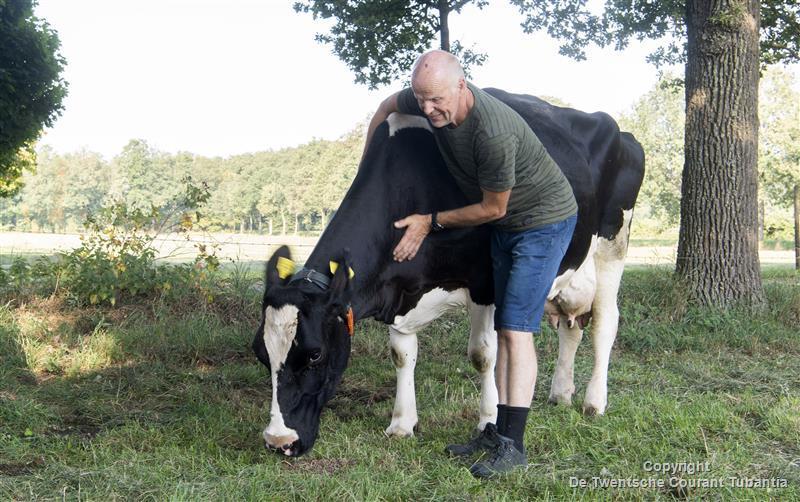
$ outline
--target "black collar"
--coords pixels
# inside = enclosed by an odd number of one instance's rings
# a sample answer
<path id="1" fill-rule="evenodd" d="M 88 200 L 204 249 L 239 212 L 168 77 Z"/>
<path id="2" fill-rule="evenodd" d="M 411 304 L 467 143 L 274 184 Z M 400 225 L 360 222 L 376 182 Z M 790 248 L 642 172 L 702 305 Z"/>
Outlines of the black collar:
<path id="1" fill-rule="evenodd" d="M 309 282 L 315 285 L 324 291 L 327 290 L 330 284 L 330 278 L 326 275 L 311 269 L 302 268 L 302 269 L 294 274 L 288 284 L 304 280 Z"/>

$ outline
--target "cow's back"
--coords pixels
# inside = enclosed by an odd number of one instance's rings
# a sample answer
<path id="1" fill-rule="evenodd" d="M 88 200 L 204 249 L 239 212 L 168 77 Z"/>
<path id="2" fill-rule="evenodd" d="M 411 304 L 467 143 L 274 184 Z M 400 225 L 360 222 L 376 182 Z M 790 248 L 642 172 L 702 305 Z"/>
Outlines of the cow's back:
<path id="1" fill-rule="evenodd" d="M 578 221 L 572 242 L 561 264 L 559 273 L 576 268 L 583 262 L 590 248 L 593 234 L 611 240 L 617 236 L 623 224 L 623 212 L 633 208 L 644 173 L 644 154 L 642 148 L 631 134 L 620 131 L 615 121 L 606 112 L 587 113 L 569 108 L 555 106 L 531 95 L 512 94 L 502 90 L 489 88 L 486 92 L 507 104 L 523 117 L 562 170 L 572 186 L 578 206 Z"/>

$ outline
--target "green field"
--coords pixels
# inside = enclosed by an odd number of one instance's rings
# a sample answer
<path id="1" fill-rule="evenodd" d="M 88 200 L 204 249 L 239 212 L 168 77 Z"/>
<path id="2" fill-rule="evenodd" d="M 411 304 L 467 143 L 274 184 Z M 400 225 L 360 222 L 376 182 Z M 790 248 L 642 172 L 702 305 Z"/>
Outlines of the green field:
<path id="1" fill-rule="evenodd" d="M 478 381 L 466 357 L 467 327 L 463 313 L 452 313 L 421 334 L 417 387 L 420 422 L 414 439 L 387 439 L 382 431 L 388 425 L 393 402 L 394 370 L 390 362 L 386 328 L 369 320 L 358 324 L 350 366 L 338 393 L 324 412 L 319 440 L 309 456 L 288 460 L 264 449 L 260 433 L 269 419 L 269 376 L 248 349 L 259 318 L 257 277 L 236 279 L 236 287 L 223 280 L 214 302 L 142 300 L 111 308 L 75 307 L 59 296 L 30 292 L 1 298 L 0 323 L 0 500 L 261 500 L 294 499 L 330 500 L 597 499 L 800 499 L 800 275 L 786 266 L 765 269 L 769 311 L 722 313 L 688 308 L 667 268 L 641 267 L 625 271 L 622 290 L 621 324 L 609 373 L 609 407 L 605 416 L 587 418 L 578 411 L 593 359 L 588 335 L 575 358 L 577 394 L 573 407 L 557 407 L 546 404 L 558 341 L 549 327 L 536 341 L 540 359 L 540 376 L 527 430 L 528 469 L 495 481 L 477 481 L 468 472 L 469 464 L 445 458 L 443 446 L 467 437 L 477 421 Z M 707 461 L 708 471 L 672 475 L 654 471 L 651 464 Z M 665 483 L 665 487 L 592 487 L 617 482 Z M 735 486 L 758 478 L 776 487 Z M 720 487 L 694 486 L 721 480 Z"/>

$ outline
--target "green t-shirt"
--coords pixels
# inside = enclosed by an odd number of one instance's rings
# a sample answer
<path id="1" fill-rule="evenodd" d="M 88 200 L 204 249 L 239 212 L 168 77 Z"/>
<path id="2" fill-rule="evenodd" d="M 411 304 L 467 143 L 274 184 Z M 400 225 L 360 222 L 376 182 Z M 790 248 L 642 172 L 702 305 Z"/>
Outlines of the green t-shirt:
<path id="1" fill-rule="evenodd" d="M 506 216 L 491 223 L 504 231 L 521 231 L 561 221 L 577 212 L 577 206 L 570 184 L 535 134 L 518 113 L 502 102 L 468 82 L 475 99 L 474 104 L 464 122 L 455 127 L 433 128 L 437 144 L 449 170 L 471 204 L 481 202 L 483 195 L 481 189 L 496 192 L 511 190 Z M 401 112 L 424 116 L 411 89 L 407 88 L 398 95 L 398 107 Z"/>

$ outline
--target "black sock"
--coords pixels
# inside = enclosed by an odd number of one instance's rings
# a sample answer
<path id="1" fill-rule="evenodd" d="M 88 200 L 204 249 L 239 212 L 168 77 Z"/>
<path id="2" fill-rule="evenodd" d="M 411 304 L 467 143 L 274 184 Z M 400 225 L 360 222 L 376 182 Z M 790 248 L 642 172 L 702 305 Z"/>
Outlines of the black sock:
<path id="1" fill-rule="evenodd" d="M 501 435 L 505 435 L 505 431 L 507 420 L 506 421 L 507 415 L 507 405 L 502 404 L 498 404 L 497 407 L 498 411 L 496 423 L 497 430 Z"/>
<path id="2" fill-rule="evenodd" d="M 529 408 L 525 407 L 517 407 L 505 406 L 505 430 L 501 434 L 515 441 L 515 446 L 520 452 L 525 453 L 523 440 L 524 436 Z"/>

